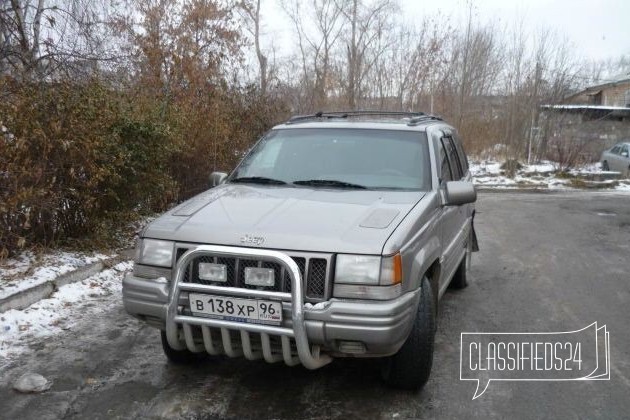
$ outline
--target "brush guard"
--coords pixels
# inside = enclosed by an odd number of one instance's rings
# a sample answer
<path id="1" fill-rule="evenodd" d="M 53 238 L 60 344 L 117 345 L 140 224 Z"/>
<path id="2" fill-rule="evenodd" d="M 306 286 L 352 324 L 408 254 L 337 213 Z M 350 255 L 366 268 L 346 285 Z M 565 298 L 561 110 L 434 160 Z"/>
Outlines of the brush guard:
<path id="1" fill-rule="evenodd" d="M 167 307 L 166 334 L 169 346 L 176 350 L 188 350 L 195 353 L 206 352 L 212 355 L 224 354 L 230 357 L 244 357 L 250 360 L 263 359 L 271 364 L 282 360 L 289 366 L 300 364 L 309 369 L 317 369 L 331 362 L 330 356 L 320 353 L 320 346 L 311 346 L 308 339 L 304 318 L 304 302 L 303 283 L 299 268 L 292 258 L 281 252 L 269 250 L 207 245 L 202 245 L 185 252 L 177 263 L 171 286 Z M 200 256 L 248 258 L 278 263 L 285 268 L 290 277 L 292 286 L 290 293 L 217 286 L 183 282 L 184 275 L 193 259 Z M 250 323 L 194 316 L 183 313 L 184 306 L 180 304 L 180 295 L 182 291 L 186 292 L 216 294 L 238 298 L 253 298 L 277 300 L 291 303 L 291 328 L 280 326 Z M 200 327 L 204 344 L 195 341 L 192 326 Z M 252 345 L 251 334 L 260 334 L 260 349 L 255 349 Z M 273 336 L 280 337 L 281 351 L 275 350 L 270 342 Z M 240 346 L 236 345 L 230 330 L 238 331 L 240 335 Z M 211 328 L 220 330 L 220 340 L 212 335 Z M 292 350 L 291 339 L 295 342 L 297 358 Z M 182 334 L 184 343 L 179 339 Z"/>

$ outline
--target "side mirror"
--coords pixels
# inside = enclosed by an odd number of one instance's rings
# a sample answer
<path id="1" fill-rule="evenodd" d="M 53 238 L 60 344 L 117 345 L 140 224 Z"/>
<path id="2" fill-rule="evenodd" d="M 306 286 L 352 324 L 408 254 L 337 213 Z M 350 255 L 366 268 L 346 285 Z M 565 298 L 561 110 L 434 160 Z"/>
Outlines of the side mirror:
<path id="1" fill-rule="evenodd" d="M 629 153 L 626 151 L 622 151 L 621 154 L 621 156 L 626 157 L 626 158 L 629 157 Z"/>
<path id="2" fill-rule="evenodd" d="M 453 206 L 466 204 L 475 202 L 477 197 L 475 188 L 472 182 L 460 181 L 451 181 L 446 183 L 445 193 L 446 205 Z"/>
<path id="3" fill-rule="evenodd" d="M 223 183 L 227 177 L 227 174 L 222 172 L 212 172 L 209 179 L 211 188 L 215 187 Z"/>

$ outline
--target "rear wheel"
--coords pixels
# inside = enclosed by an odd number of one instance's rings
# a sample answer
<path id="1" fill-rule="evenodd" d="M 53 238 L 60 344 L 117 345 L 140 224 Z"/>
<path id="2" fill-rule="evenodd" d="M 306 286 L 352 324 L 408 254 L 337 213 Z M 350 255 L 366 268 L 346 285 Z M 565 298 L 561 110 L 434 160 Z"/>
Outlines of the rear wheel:
<path id="1" fill-rule="evenodd" d="M 609 171 L 610 169 L 607 161 L 603 161 L 602 164 L 602 170 L 605 171 Z"/>
<path id="2" fill-rule="evenodd" d="M 453 289 L 461 289 L 466 288 L 468 284 L 467 281 L 467 256 L 464 256 L 453 277 L 449 286 Z"/>
<path id="3" fill-rule="evenodd" d="M 182 365 L 189 364 L 194 364 L 202 361 L 208 358 L 208 354 L 204 352 L 198 353 L 194 353 L 186 349 L 184 350 L 176 350 L 171 347 L 168 342 L 165 331 L 161 331 L 161 340 L 163 351 L 170 363 Z"/>
<path id="4" fill-rule="evenodd" d="M 457 269 L 449 285 L 450 288 L 455 289 L 462 289 L 467 287 L 467 268 L 470 264 L 473 247 L 473 231 L 471 225 L 471 231 L 470 231 L 465 255 Z"/>
<path id="5" fill-rule="evenodd" d="M 421 296 L 413 326 L 407 340 L 396 354 L 385 359 L 382 368 L 382 377 L 387 385 L 396 388 L 416 390 L 422 388 L 429 379 L 432 365 L 434 345 L 436 307 L 430 284 L 426 276 L 421 283 Z"/>

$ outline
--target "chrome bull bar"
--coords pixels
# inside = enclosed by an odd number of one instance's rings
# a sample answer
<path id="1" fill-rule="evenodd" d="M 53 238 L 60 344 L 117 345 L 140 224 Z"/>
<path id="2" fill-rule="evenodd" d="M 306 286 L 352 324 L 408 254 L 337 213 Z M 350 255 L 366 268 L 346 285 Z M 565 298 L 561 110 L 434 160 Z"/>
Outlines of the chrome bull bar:
<path id="1" fill-rule="evenodd" d="M 307 335 L 304 319 L 304 299 L 302 277 L 296 263 L 287 255 L 281 252 L 268 250 L 208 245 L 202 245 L 185 252 L 177 263 L 172 282 L 167 307 L 166 334 L 169 345 L 176 350 L 188 349 L 193 352 L 207 352 L 214 355 L 225 354 L 231 357 L 243 356 L 251 360 L 263 358 L 270 363 L 284 360 L 287 365 L 292 366 L 300 363 L 309 369 L 316 369 L 331 362 L 330 356 L 319 353 L 319 347 L 310 345 Z M 195 258 L 203 255 L 210 256 L 248 258 L 264 260 L 281 264 L 289 275 L 292 284 L 291 293 L 255 290 L 190 283 L 183 283 L 182 280 L 190 262 Z M 292 328 L 271 325 L 247 323 L 218 319 L 198 317 L 181 314 L 179 310 L 179 300 L 181 291 L 204 293 L 214 293 L 233 297 L 266 298 L 291 302 Z M 274 354 L 271 347 L 270 336 L 279 336 L 282 344 L 282 354 Z M 262 351 L 256 351 L 252 348 L 250 334 L 260 334 Z M 200 326 L 203 338 L 203 346 L 195 342 L 191 325 Z M 241 349 L 234 346 L 229 330 L 240 331 Z M 221 332 L 221 343 L 213 338 L 210 327 L 219 328 Z M 298 357 L 292 355 L 290 339 L 295 341 Z M 185 345 L 179 340 L 179 327 L 181 323 Z"/>

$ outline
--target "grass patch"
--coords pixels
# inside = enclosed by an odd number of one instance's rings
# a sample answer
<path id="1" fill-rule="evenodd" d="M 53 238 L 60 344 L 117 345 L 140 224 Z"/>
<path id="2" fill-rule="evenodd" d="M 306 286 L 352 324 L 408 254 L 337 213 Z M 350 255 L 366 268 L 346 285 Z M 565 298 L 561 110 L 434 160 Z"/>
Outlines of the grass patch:
<path id="1" fill-rule="evenodd" d="M 563 171 L 558 171 L 555 175 L 556 178 L 565 179 L 569 179 L 573 180 L 577 179 L 577 177 L 569 172 Z"/>
<path id="2" fill-rule="evenodd" d="M 618 181 L 606 182 L 598 182 L 586 181 L 582 179 L 576 178 L 571 178 L 568 185 L 574 188 L 583 189 L 611 189 L 616 187 L 620 184 Z"/>

